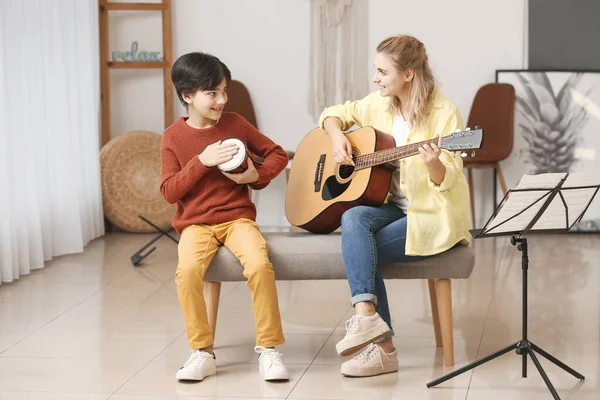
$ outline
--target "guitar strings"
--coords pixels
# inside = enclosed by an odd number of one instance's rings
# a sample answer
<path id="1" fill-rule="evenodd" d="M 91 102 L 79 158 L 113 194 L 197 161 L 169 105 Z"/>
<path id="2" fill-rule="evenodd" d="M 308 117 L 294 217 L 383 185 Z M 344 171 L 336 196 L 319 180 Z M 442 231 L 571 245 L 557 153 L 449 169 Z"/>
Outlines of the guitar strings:
<path id="1" fill-rule="evenodd" d="M 355 170 L 369 167 L 391 161 L 393 161 L 413 155 L 417 154 L 419 147 L 425 144 L 431 144 L 439 141 L 440 137 L 428 140 L 422 141 L 399 147 L 394 147 L 378 151 L 364 155 L 358 155 L 353 158 L 355 166 L 343 164 L 338 168 L 341 173 L 351 174 Z M 443 140 L 446 137 L 442 137 Z"/>
<path id="2" fill-rule="evenodd" d="M 424 141 L 415 143 L 400 147 L 395 147 L 364 155 L 360 155 L 355 158 L 356 167 L 366 167 L 373 162 L 378 163 L 383 163 L 418 153 L 418 148 L 425 144 L 430 144 L 435 142 L 439 139 L 431 139 Z"/>
<path id="3" fill-rule="evenodd" d="M 400 147 L 396 147 L 379 151 L 374 153 L 356 156 L 354 160 L 356 166 L 348 165 L 341 165 L 339 169 L 342 173 L 350 174 L 353 170 L 358 169 L 371 166 L 370 164 L 374 162 L 377 163 L 383 163 L 418 153 L 418 148 L 425 144 L 430 144 L 435 142 L 439 139 L 432 139 L 415 143 Z"/>

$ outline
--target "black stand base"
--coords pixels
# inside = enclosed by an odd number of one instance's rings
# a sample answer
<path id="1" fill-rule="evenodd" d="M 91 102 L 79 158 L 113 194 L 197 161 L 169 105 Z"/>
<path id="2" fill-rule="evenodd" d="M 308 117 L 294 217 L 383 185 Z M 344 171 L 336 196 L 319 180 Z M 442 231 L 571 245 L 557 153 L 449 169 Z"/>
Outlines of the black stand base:
<path id="1" fill-rule="evenodd" d="M 480 359 L 427 384 L 428 388 L 435 386 L 496 358 L 510 351 L 515 350 L 517 354 L 522 355 L 522 377 L 527 378 L 527 355 L 529 355 L 534 364 L 547 386 L 552 395 L 555 400 L 560 400 L 559 396 L 534 352 L 536 352 L 556 365 L 580 380 L 584 380 L 585 377 L 539 347 L 529 341 L 519 341 L 505 348 Z"/>
<path id="2" fill-rule="evenodd" d="M 559 396 L 540 363 L 535 353 L 537 353 L 580 380 L 584 380 L 585 377 L 531 342 L 527 338 L 527 282 L 528 260 L 528 249 L 527 239 L 523 236 L 518 237 L 512 236 L 511 241 L 512 246 L 518 244 L 517 249 L 522 252 L 523 290 L 522 306 L 523 308 L 523 339 L 494 353 L 490 354 L 459 369 L 427 384 L 428 388 L 435 386 L 496 358 L 510 351 L 515 350 L 517 354 L 522 356 L 522 377 L 527 378 L 527 355 L 529 355 L 535 366 L 542 377 L 552 395 L 555 400 L 560 400 Z"/>
<path id="3" fill-rule="evenodd" d="M 156 248 L 155 246 L 146 252 L 145 253 L 146 249 L 159 240 L 162 236 L 166 236 L 178 245 L 178 239 L 170 235 L 170 232 L 175 230 L 171 227 L 165 231 L 160 228 L 150 221 L 142 216 L 137 216 L 141 219 L 156 229 L 160 233 L 131 256 L 131 261 L 134 266 L 138 266 L 143 260 L 153 252 Z"/>

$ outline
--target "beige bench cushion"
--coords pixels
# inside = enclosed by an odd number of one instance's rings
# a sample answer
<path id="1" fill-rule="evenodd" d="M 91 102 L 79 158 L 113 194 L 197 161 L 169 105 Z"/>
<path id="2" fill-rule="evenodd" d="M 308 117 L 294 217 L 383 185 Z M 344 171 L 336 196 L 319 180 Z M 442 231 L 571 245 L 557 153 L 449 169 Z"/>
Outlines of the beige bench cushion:
<path id="1" fill-rule="evenodd" d="M 307 233 L 264 233 L 269 249 L 270 259 L 273 264 L 277 280 L 310 280 L 347 279 L 341 253 L 341 234 L 337 233 L 322 235 Z M 432 279 L 436 278 L 459 279 L 465 279 L 469 277 L 473 269 L 474 263 L 474 255 L 470 246 L 459 246 L 444 253 L 411 263 L 398 263 L 386 265 L 380 267 L 383 277 L 387 279 Z M 246 280 L 242 273 L 243 269 L 239 262 L 226 247 L 220 247 L 205 276 L 205 281 L 215 282 L 238 281 Z"/>

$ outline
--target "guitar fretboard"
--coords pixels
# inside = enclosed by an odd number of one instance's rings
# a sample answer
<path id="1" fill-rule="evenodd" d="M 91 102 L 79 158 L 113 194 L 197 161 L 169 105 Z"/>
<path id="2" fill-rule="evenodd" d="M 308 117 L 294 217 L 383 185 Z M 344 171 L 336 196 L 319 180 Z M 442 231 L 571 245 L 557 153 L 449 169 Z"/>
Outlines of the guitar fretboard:
<path id="1" fill-rule="evenodd" d="M 383 150 L 368 154 L 356 156 L 354 159 L 356 165 L 355 170 L 359 170 L 372 167 L 411 156 L 419 153 L 419 148 L 425 144 L 430 144 L 435 143 L 440 139 L 436 138 L 407 145 Z"/>

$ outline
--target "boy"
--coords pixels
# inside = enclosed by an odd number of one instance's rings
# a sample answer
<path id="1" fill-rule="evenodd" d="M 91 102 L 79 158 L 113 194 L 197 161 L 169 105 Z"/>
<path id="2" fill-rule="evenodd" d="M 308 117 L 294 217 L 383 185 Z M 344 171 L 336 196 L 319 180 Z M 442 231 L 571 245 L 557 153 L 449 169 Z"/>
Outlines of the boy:
<path id="1" fill-rule="evenodd" d="M 286 167 L 288 158 L 284 150 L 258 131 L 240 115 L 223 111 L 227 98 L 227 87 L 231 80 L 231 73 L 225 64 L 212 55 L 196 52 L 183 55 L 172 66 L 172 80 L 179 98 L 188 111 L 189 117 L 181 117 L 163 133 L 161 148 L 162 165 L 160 190 L 164 198 L 170 203 L 178 205 L 172 224 L 181 236 L 178 248 L 179 259 L 176 274 L 177 291 L 185 322 L 188 341 L 192 354 L 176 376 L 178 380 L 201 380 L 216 373 L 216 361 L 213 351 L 213 337 L 208 324 L 206 307 L 203 295 L 203 276 L 220 245 L 226 246 L 241 262 L 252 297 L 256 328 L 256 351 L 259 355 L 259 370 L 264 380 L 289 380 L 289 373 L 282 361 L 282 355 L 273 348 L 284 343 L 273 268 L 268 258 L 267 246 L 255 221 L 256 209 L 249 196 L 248 185 L 254 189 L 262 189 Z M 255 166 L 248 157 L 248 170 L 238 174 L 229 174 L 220 171 L 216 166 L 230 160 L 239 149 L 234 145 L 223 145 L 220 141 L 233 136 L 241 139 L 252 152 L 264 157 L 263 165 Z"/>

